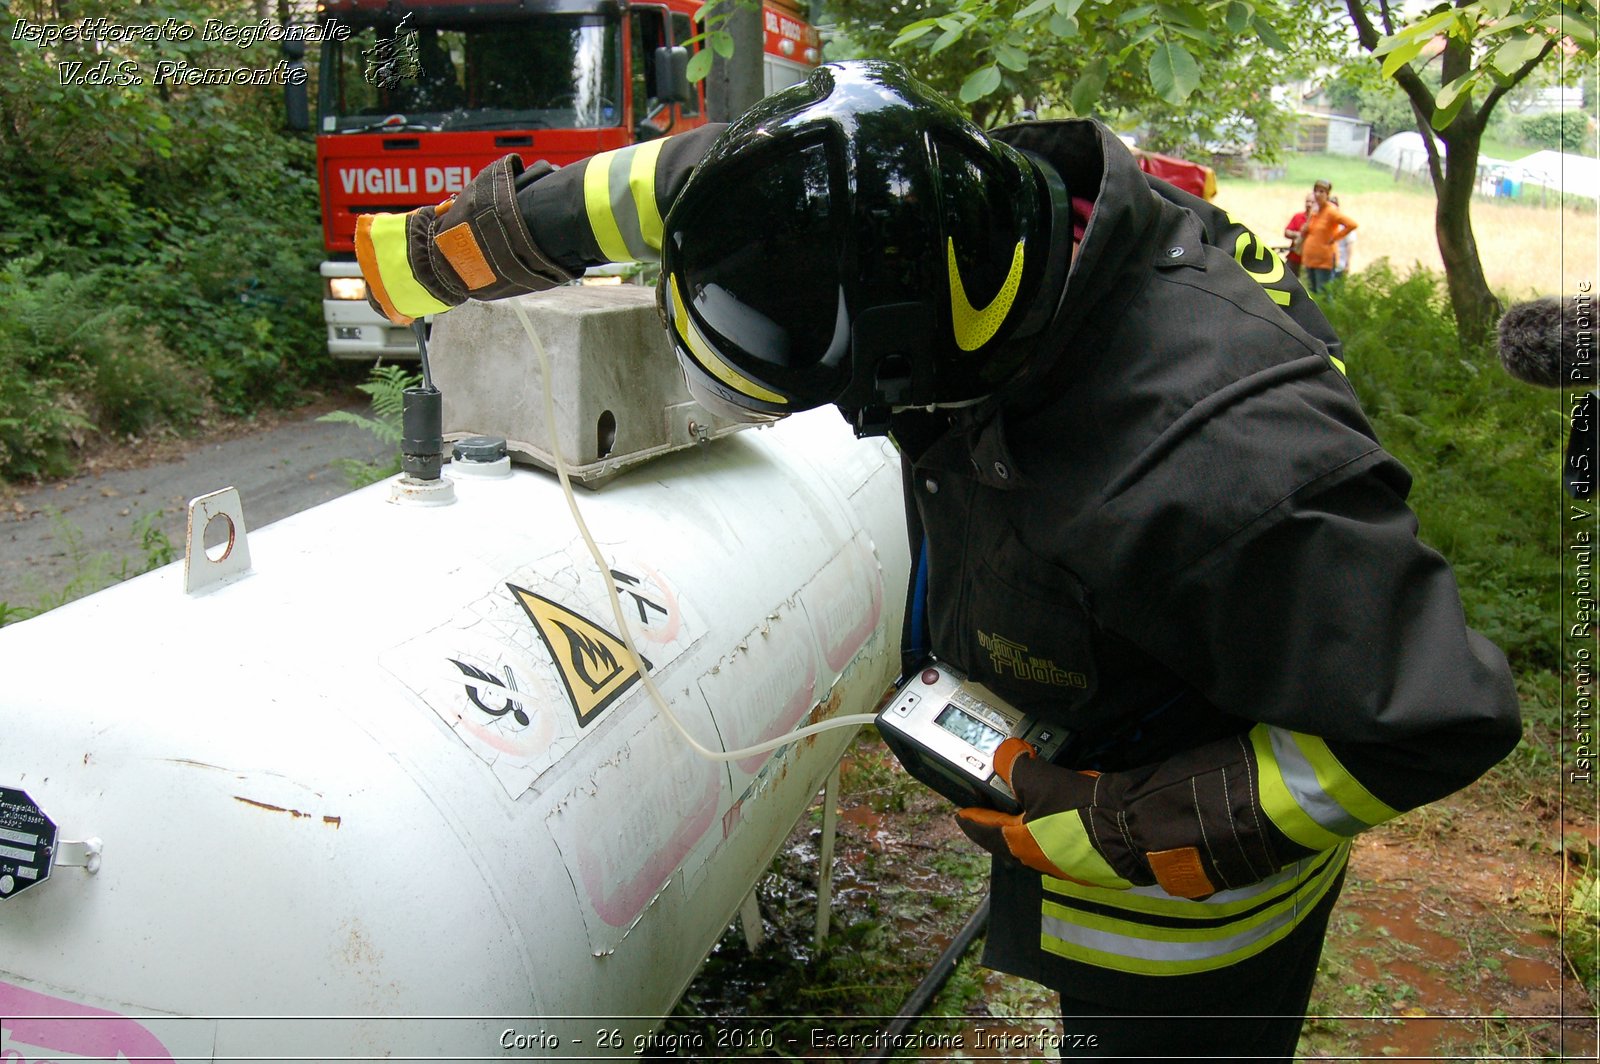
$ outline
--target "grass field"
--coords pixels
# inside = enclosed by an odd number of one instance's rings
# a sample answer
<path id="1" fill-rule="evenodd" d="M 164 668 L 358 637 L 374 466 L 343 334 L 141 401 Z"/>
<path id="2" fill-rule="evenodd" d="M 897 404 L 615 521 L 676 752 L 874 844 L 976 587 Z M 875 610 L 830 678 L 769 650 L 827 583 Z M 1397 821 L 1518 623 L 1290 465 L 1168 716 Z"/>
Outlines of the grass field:
<path id="1" fill-rule="evenodd" d="M 1355 272 L 1383 257 L 1403 273 L 1416 263 L 1442 272 L 1433 222 L 1434 198 L 1428 183 L 1396 182 L 1387 170 L 1357 160 L 1328 156 L 1297 156 L 1288 161 L 1283 179 L 1262 182 L 1221 177 L 1217 202 L 1272 244 L 1282 244 L 1282 231 L 1318 175 L 1331 180 L 1342 210 L 1359 224 L 1353 256 Z M 1596 249 L 1600 218 L 1588 202 L 1585 209 L 1555 206 L 1553 195 L 1550 205 L 1482 199 L 1474 200 L 1471 217 L 1488 283 L 1502 297 L 1510 300 L 1575 291 L 1579 282 L 1600 280 Z"/>

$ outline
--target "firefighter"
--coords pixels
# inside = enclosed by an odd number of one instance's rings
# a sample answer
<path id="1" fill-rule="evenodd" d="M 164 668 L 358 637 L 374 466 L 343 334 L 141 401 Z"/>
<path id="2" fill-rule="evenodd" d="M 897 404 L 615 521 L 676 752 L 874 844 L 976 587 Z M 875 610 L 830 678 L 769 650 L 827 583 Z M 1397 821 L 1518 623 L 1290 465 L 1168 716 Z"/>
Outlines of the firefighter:
<path id="1" fill-rule="evenodd" d="M 1072 735 L 1052 764 L 1010 739 L 995 754 L 1024 811 L 960 810 L 961 828 L 994 855 L 986 963 L 1057 989 L 1068 1030 L 1092 1036 L 1100 1053 L 1145 1059 L 1216 1055 L 1290 1059 L 1298 1039 L 1325 930 L 1355 834 L 1469 784 L 1506 754 L 1521 735 L 1515 694 L 1505 657 L 1465 623 L 1449 566 L 1417 539 L 1406 470 L 1380 447 L 1347 382 L 1338 338 L 1278 257 L 1222 211 L 1141 172 L 1120 141 L 1097 121 L 1030 122 L 985 133 L 893 64 L 830 64 L 734 122 L 611 152 L 559 171 L 502 160 L 441 208 L 362 220 L 359 254 L 376 301 L 396 322 L 476 299 L 548 287 L 603 261 L 660 258 L 659 303 L 693 394 L 716 411 L 756 421 L 833 403 L 861 434 L 888 432 L 903 454 L 916 585 L 925 590 L 926 624 L 907 623 L 907 661 L 925 647 L 1024 710 L 1057 723 Z"/>

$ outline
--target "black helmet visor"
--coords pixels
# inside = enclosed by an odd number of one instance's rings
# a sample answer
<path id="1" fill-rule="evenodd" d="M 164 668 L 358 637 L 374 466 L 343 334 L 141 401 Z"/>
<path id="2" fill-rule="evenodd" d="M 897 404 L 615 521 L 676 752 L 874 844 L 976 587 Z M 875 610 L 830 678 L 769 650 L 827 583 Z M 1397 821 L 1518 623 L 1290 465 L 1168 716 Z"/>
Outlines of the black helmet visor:
<path id="1" fill-rule="evenodd" d="M 692 216 L 671 218 L 668 226 L 673 242 L 666 264 L 691 315 L 710 347 L 740 374 L 811 406 L 828 400 L 845 378 L 850 329 L 840 264 L 842 224 L 826 145 L 820 141 L 800 148 L 789 142 L 776 152 L 755 152 L 741 169 L 749 179 L 729 174 L 716 201 L 703 201 Z"/>

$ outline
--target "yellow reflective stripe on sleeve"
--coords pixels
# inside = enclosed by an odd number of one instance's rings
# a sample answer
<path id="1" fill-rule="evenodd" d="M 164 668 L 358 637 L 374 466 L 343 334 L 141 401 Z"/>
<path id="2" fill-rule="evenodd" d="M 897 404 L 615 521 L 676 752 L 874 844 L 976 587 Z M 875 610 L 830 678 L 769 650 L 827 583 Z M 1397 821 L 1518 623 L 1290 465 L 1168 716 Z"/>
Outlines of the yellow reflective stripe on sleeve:
<path id="1" fill-rule="evenodd" d="M 1372 826 L 1397 816 L 1398 812 L 1375 797 L 1343 767 L 1321 738 L 1262 724 L 1252 729 L 1250 736 L 1260 772 L 1262 804 L 1269 817 L 1289 838 L 1315 849 L 1325 849 Z"/>
<path id="2" fill-rule="evenodd" d="M 632 261 L 612 208 L 610 192 L 610 176 L 611 163 L 622 149 L 595 154 L 586 162 L 583 180 L 585 207 L 591 230 L 602 253 L 608 261 L 617 262 Z"/>
<path id="3" fill-rule="evenodd" d="M 722 360 L 698 332 L 689 316 L 682 300 L 676 275 L 672 275 L 669 281 L 672 302 L 673 322 L 680 336 L 706 370 L 725 384 L 741 394 L 768 402 L 787 405 L 785 398 L 747 379 Z"/>
<path id="4" fill-rule="evenodd" d="M 1275 918 L 1286 909 L 1293 909 L 1309 883 L 1317 878 L 1313 868 L 1320 868 L 1320 862 L 1308 860 L 1300 870 L 1287 895 L 1265 903 L 1258 902 L 1248 916 L 1229 922 L 1202 924 L 1198 922 L 1189 927 L 1156 925 L 1102 913 L 1094 913 L 1046 901 L 1044 905 L 1046 911 L 1077 926 L 1145 940 L 1172 943 L 1236 943 L 1250 931 L 1275 922 Z"/>
<path id="5" fill-rule="evenodd" d="M 1397 817 L 1400 813 L 1374 796 L 1344 768 L 1322 738 L 1303 733 L 1290 733 L 1293 742 L 1312 768 L 1323 791 L 1347 813 L 1361 822 L 1364 829 Z"/>
<path id="6" fill-rule="evenodd" d="M 973 307 L 968 300 L 958 268 L 953 238 L 947 238 L 949 282 L 954 336 L 958 347 L 964 351 L 973 351 L 989 341 L 999 329 L 1010 311 L 1020 286 L 1024 263 L 1024 241 L 1017 241 L 1007 276 L 993 299 L 981 310 Z"/>
<path id="7" fill-rule="evenodd" d="M 1337 357 L 1329 355 L 1329 360 L 1338 371 L 1343 375 L 1348 376 L 1345 363 Z"/>
<path id="8" fill-rule="evenodd" d="M 1250 742 L 1257 761 L 1259 790 L 1263 809 L 1271 821 L 1290 839 L 1313 850 L 1329 849 L 1344 841 L 1342 837 L 1324 829 L 1302 809 L 1293 796 L 1273 752 L 1269 726 L 1259 724 L 1250 731 Z"/>
<path id="9" fill-rule="evenodd" d="M 656 162 L 666 140 L 658 139 L 639 144 L 635 149 L 629 168 L 629 186 L 637 215 L 640 234 L 644 244 L 659 255 L 662 246 L 664 225 L 656 199 L 655 186 Z"/>
<path id="10" fill-rule="evenodd" d="M 1028 821 L 1025 826 L 1043 852 L 1056 867 L 1078 879 L 1100 886 L 1117 890 L 1132 887 L 1132 883 L 1120 877 L 1092 844 L 1078 810 L 1073 810 Z"/>
<path id="11" fill-rule="evenodd" d="M 438 300 L 425 290 L 414 276 L 407 255 L 406 214 L 381 213 L 372 215 L 369 229 L 373 251 L 382 284 L 393 306 L 403 314 L 415 318 L 447 311 L 452 306 Z"/>
<path id="12" fill-rule="evenodd" d="M 612 262 L 659 260 L 664 225 L 655 196 L 656 163 L 665 141 L 658 139 L 640 144 L 597 154 L 586 163 L 583 180 L 585 207 L 591 230 L 603 255 Z"/>
<path id="13" fill-rule="evenodd" d="M 1331 889 L 1348 857 L 1347 843 L 1331 854 L 1302 862 L 1292 870 L 1292 889 L 1275 901 L 1239 921 L 1208 927 L 1178 927 L 1141 923 L 1133 913 L 1126 920 L 1047 901 L 1042 906 L 1040 947 L 1047 952 L 1104 968 L 1154 976 L 1189 974 L 1220 969 L 1259 953 L 1288 935 Z"/>

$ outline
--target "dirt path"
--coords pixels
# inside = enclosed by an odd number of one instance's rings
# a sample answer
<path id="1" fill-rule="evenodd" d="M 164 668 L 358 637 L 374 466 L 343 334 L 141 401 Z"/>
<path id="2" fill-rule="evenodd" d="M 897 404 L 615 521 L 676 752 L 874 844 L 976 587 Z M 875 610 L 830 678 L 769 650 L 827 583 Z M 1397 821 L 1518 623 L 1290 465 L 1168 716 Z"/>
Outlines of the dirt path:
<path id="1" fill-rule="evenodd" d="M 386 449 L 371 435 L 351 426 L 319 422 L 316 418 L 334 408 L 365 409 L 366 403 L 351 393 L 318 400 L 298 410 L 215 424 L 198 438 L 138 442 L 100 451 L 84 460 L 84 472 L 70 479 L 29 487 L 12 486 L 0 495 L 0 604 L 11 610 L 32 610 L 142 572 L 152 563 L 182 557 L 188 499 L 231 485 L 240 490 L 248 529 L 254 529 L 343 494 L 350 487 L 335 463 L 342 457 L 370 461 L 381 457 Z"/>

